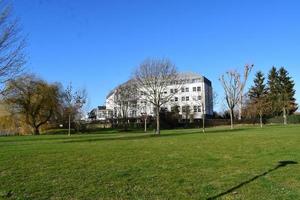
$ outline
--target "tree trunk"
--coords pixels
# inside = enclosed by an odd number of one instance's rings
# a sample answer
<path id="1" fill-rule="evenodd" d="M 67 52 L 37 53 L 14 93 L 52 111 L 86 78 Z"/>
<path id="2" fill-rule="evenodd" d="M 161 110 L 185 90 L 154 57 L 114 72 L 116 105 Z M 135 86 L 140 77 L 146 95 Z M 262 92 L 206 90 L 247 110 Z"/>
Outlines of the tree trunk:
<path id="1" fill-rule="evenodd" d="M 287 113 L 285 108 L 283 108 L 283 113 L 284 125 L 287 125 Z"/>
<path id="2" fill-rule="evenodd" d="M 40 135 L 39 128 L 40 127 L 35 127 L 34 130 L 34 135 Z"/>
<path id="3" fill-rule="evenodd" d="M 144 121 L 144 132 L 147 132 L 147 116 L 145 116 Z"/>
<path id="4" fill-rule="evenodd" d="M 263 128 L 263 116 L 261 112 L 260 115 L 260 127 Z"/>
<path id="5" fill-rule="evenodd" d="M 160 121 L 159 110 L 159 106 L 157 106 L 156 109 L 156 134 L 159 135 L 160 135 Z"/>
<path id="6" fill-rule="evenodd" d="M 69 113 L 68 120 L 68 136 L 72 135 L 71 134 L 71 116 Z"/>
<path id="7" fill-rule="evenodd" d="M 188 128 L 188 114 L 186 110 L 185 121 L 185 128 Z"/>
<path id="8" fill-rule="evenodd" d="M 240 98 L 241 103 L 240 101 L 239 106 L 238 119 L 239 121 L 242 120 L 242 105 L 243 107 L 242 102 L 242 97 L 240 97 L 241 99 Z"/>
<path id="9" fill-rule="evenodd" d="M 234 112 L 232 108 L 230 111 L 230 113 L 231 127 L 231 129 L 234 129 L 233 114 L 233 112 Z"/>

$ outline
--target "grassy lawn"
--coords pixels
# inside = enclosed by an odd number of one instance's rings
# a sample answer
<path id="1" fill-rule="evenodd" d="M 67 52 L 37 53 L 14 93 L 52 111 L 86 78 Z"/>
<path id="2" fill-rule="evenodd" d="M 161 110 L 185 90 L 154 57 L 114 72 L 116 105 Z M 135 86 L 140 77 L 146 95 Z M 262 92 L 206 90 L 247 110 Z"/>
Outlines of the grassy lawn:
<path id="1" fill-rule="evenodd" d="M 240 128 L 231 132 L 221 128 L 208 129 L 207 133 L 203 134 L 198 129 L 162 131 L 161 137 L 155 137 L 142 133 L 99 132 L 98 134 L 74 135 L 70 137 L 62 135 L 0 137 L 0 199 L 160 199 L 212 199 L 216 198 L 227 199 L 300 199 L 300 126 L 290 126 L 286 127 L 272 126 L 263 129 L 251 127 Z M 280 161 L 294 161 L 288 162 L 277 163 Z"/>

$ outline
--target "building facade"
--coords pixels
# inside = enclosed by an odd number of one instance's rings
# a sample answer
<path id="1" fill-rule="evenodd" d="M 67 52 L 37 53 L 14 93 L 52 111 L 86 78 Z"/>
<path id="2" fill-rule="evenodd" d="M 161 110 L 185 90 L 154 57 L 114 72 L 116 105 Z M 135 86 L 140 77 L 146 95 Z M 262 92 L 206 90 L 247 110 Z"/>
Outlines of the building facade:
<path id="1" fill-rule="evenodd" d="M 174 109 L 178 112 L 182 119 L 199 119 L 203 118 L 203 115 L 209 116 L 213 116 L 213 94 L 211 81 L 201 75 L 193 73 L 181 73 L 176 81 L 166 87 L 166 90 L 162 92 L 166 95 L 172 94 L 172 98 L 162 106 L 162 109 L 169 111 L 174 111 Z M 155 114 L 153 105 L 145 100 L 143 97 L 143 91 L 136 91 L 136 95 L 131 93 L 127 86 L 133 83 L 131 80 L 117 87 L 108 94 L 106 100 L 106 111 L 110 114 L 105 116 L 112 118 L 139 118 L 145 115 L 150 116 L 154 116 Z M 122 91 L 125 93 L 122 96 Z"/>

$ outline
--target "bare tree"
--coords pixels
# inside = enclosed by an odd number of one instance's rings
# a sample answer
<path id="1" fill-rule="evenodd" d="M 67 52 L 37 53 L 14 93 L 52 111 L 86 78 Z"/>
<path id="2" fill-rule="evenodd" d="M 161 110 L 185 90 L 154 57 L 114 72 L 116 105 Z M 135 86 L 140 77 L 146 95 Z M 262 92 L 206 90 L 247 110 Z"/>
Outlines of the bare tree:
<path id="1" fill-rule="evenodd" d="M 193 106 L 190 102 L 186 102 L 182 107 L 182 115 L 184 118 L 185 122 L 185 126 L 186 128 L 188 127 L 188 123 L 191 122 L 192 122 L 194 113 L 193 110 L 194 112 Z"/>
<path id="2" fill-rule="evenodd" d="M 141 93 L 141 98 L 153 105 L 155 111 L 156 121 L 156 134 L 160 134 L 160 120 L 159 113 L 162 105 L 169 101 L 173 97 L 175 93 L 167 92 L 168 86 L 175 83 L 178 77 L 177 70 L 175 66 L 170 60 L 166 59 L 148 59 L 143 62 L 140 65 L 135 71 L 134 75 L 134 79 Z"/>
<path id="3" fill-rule="evenodd" d="M 241 94 L 240 85 L 240 74 L 236 71 L 229 71 L 225 73 L 227 74 L 222 75 L 220 79 L 220 81 L 222 85 L 224 90 L 226 103 L 229 110 L 231 122 L 231 129 L 235 128 L 234 127 L 234 123 L 233 121 L 234 115 L 234 110 L 239 102 L 240 98 L 240 92 Z"/>
<path id="4" fill-rule="evenodd" d="M 218 93 L 214 90 L 213 89 L 212 99 L 213 97 L 212 101 L 213 99 L 213 107 L 215 108 L 220 102 L 219 101 L 219 97 Z"/>
<path id="5" fill-rule="evenodd" d="M 243 101 L 244 94 L 244 90 L 246 83 L 248 79 L 248 77 L 254 66 L 253 64 L 251 65 L 245 65 L 244 69 L 243 80 L 240 80 L 239 85 L 240 89 L 239 87 L 240 92 L 239 101 L 238 119 L 241 120 L 242 118 Z"/>
<path id="6" fill-rule="evenodd" d="M 20 36 L 20 28 L 17 20 L 12 19 L 12 11 L 11 6 L 6 4 L 2 0 L 0 3 L 0 93 L 3 93 L 2 88 L 6 82 L 13 79 L 22 72 L 23 67 L 25 63 L 25 56 L 24 52 L 25 44 L 25 39 Z"/>
<path id="7" fill-rule="evenodd" d="M 68 134 L 70 137 L 71 133 L 71 121 L 75 121 L 79 118 L 81 118 L 81 110 L 85 104 L 87 100 L 87 95 L 85 90 L 80 90 L 74 91 L 71 83 L 70 83 L 65 90 L 64 95 L 64 110 L 68 117 Z"/>
<path id="8" fill-rule="evenodd" d="M 239 114 L 240 112 L 241 114 L 240 108 L 242 108 L 243 95 L 243 91 L 247 81 L 249 74 L 253 67 L 253 65 L 249 66 L 250 65 L 245 65 L 244 70 L 244 76 L 242 81 L 241 79 L 241 75 L 235 70 L 226 72 L 226 74 L 222 75 L 219 79 L 222 85 L 224 90 L 226 103 L 229 110 L 231 122 L 231 129 L 235 128 L 234 127 L 234 111 L 237 105 L 239 105 Z"/>
<path id="9" fill-rule="evenodd" d="M 124 129 L 127 130 L 128 128 L 128 123 L 129 117 L 136 117 L 137 107 L 137 91 L 138 93 L 136 86 L 132 80 L 131 80 L 127 82 L 118 87 L 115 91 L 112 100 L 117 113 L 116 114 L 117 118 L 122 120 L 122 124 Z"/>
<path id="10" fill-rule="evenodd" d="M 144 132 L 147 132 L 147 123 L 149 115 L 147 108 L 147 106 L 148 106 L 146 101 L 141 101 L 139 105 L 139 108 L 138 108 L 141 112 L 140 111 L 142 118 L 141 118 L 144 122 Z"/>

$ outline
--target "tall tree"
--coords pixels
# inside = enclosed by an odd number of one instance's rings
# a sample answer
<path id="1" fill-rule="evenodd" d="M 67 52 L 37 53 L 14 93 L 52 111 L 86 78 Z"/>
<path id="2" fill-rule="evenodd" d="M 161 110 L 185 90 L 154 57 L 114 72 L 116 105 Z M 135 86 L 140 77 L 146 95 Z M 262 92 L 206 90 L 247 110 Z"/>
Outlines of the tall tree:
<path id="1" fill-rule="evenodd" d="M 239 85 L 240 89 L 239 87 L 240 93 L 239 102 L 238 119 L 241 120 L 242 118 L 243 101 L 244 93 L 244 89 L 246 85 L 248 78 L 248 77 L 254 66 L 253 64 L 251 65 L 245 65 L 244 70 L 243 79 L 240 80 Z"/>
<path id="2" fill-rule="evenodd" d="M 25 55 L 24 51 L 25 45 L 25 39 L 21 35 L 20 27 L 17 20 L 13 19 L 12 14 L 12 10 L 11 5 L 7 4 L 0 0 L 0 95 L 3 91 L 3 87 L 7 81 L 14 79 L 18 75 L 22 72 L 23 67 L 25 63 Z"/>
<path id="3" fill-rule="evenodd" d="M 178 76 L 177 70 L 174 64 L 170 60 L 166 59 L 148 59 L 143 62 L 140 65 L 135 71 L 134 75 L 134 79 L 136 82 L 137 86 L 142 94 L 141 99 L 145 100 L 153 105 L 155 111 L 156 121 L 156 134 L 160 134 L 160 117 L 159 115 L 161 107 L 173 97 L 175 93 L 169 93 L 165 94 L 170 84 L 174 84 Z M 178 84 L 178 89 L 180 86 Z"/>
<path id="4" fill-rule="evenodd" d="M 235 70 L 227 72 L 220 77 L 220 81 L 224 90 L 226 103 L 229 110 L 230 117 L 231 121 L 231 129 L 235 128 L 234 127 L 234 112 L 237 106 L 239 105 L 241 106 L 242 99 L 243 95 L 243 91 L 250 72 L 253 67 L 253 65 L 249 66 L 250 65 L 245 65 L 244 70 L 244 76 L 242 81 L 240 73 Z"/>
<path id="5" fill-rule="evenodd" d="M 268 95 L 267 87 L 266 87 L 264 74 L 260 71 L 256 73 L 254 81 L 254 85 L 250 88 L 248 95 L 250 99 L 249 105 L 251 110 L 260 117 L 260 125 L 262 128 L 263 124 L 263 116 L 267 110 L 268 108 L 267 93 Z"/>
<path id="6" fill-rule="evenodd" d="M 290 76 L 289 75 L 287 71 L 284 67 L 281 67 L 278 72 L 278 76 L 280 92 L 278 94 L 278 101 L 280 106 L 282 110 L 282 113 L 285 126 L 287 123 L 287 117 L 290 113 L 294 113 L 298 108 L 296 102 L 295 95 L 295 91 L 294 86 L 295 86 L 294 82 Z"/>
<path id="7" fill-rule="evenodd" d="M 230 117 L 231 123 L 231 129 L 235 128 L 234 127 L 234 111 L 236 107 L 239 102 L 240 98 L 240 92 L 241 94 L 240 88 L 240 84 L 239 86 L 240 80 L 240 74 L 236 71 L 228 71 L 227 73 L 221 76 L 220 81 L 222 85 L 224 90 L 226 103 L 229 110 Z"/>
<path id="8" fill-rule="evenodd" d="M 58 112 L 61 102 L 59 88 L 56 84 L 50 84 L 32 75 L 27 75 L 8 82 L 5 90 L 4 101 L 11 109 L 15 114 L 23 116 L 22 119 L 24 119 L 26 124 L 27 124 L 32 128 L 35 135 L 40 135 L 40 127 L 48 122 Z"/>
<path id="9" fill-rule="evenodd" d="M 272 116 L 276 116 L 280 114 L 281 109 L 278 100 L 280 91 L 279 78 L 278 72 L 276 67 L 273 66 L 268 75 L 268 100 L 270 103 L 270 108 Z"/>

